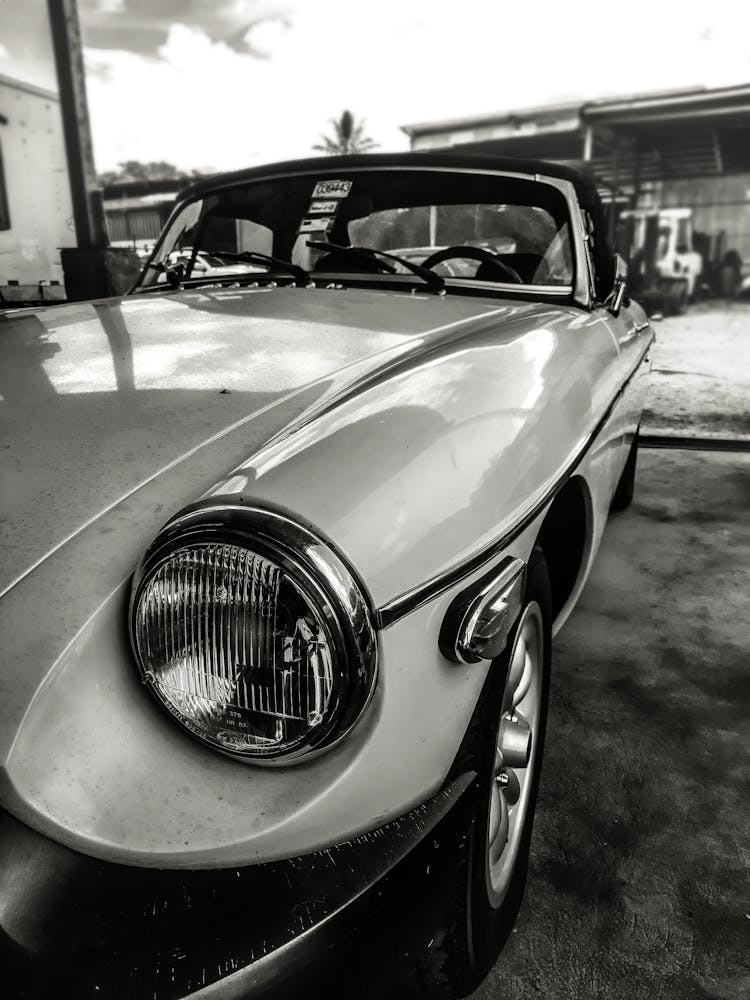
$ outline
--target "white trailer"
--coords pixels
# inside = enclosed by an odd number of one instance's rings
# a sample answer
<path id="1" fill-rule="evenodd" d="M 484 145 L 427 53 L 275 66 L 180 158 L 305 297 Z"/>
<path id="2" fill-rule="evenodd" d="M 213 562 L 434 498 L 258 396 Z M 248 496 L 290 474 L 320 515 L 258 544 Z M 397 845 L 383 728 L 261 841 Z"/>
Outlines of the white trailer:
<path id="1" fill-rule="evenodd" d="M 59 100 L 58 94 L 0 74 L 0 306 L 22 302 L 58 301 L 65 297 L 60 248 L 77 246 Z"/>

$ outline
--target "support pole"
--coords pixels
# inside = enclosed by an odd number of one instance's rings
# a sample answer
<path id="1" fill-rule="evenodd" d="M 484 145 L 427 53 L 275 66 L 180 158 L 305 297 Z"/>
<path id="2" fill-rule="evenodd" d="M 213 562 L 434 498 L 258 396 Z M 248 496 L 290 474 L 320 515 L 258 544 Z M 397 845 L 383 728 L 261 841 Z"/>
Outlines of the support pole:
<path id="1" fill-rule="evenodd" d="M 634 159 L 633 164 L 633 191 L 629 207 L 635 209 L 639 207 L 639 202 L 642 176 L 641 165 L 641 154 L 640 145 L 636 142 L 633 146 Z"/>
<path id="2" fill-rule="evenodd" d="M 614 246 L 615 240 L 616 216 L 615 208 L 617 195 L 619 188 L 619 169 L 620 137 L 617 133 L 611 159 L 612 169 L 611 182 L 613 194 L 613 200 L 609 216 L 608 235 L 610 246 Z"/>
<path id="3" fill-rule="evenodd" d="M 57 75 L 77 243 L 79 249 L 87 250 L 104 248 L 109 244 L 103 207 L 102 194 L 96 179 L 87 103 L 81 37 L 76 4 L 76 0 L 47 0 L 48 9 Z"/>
<path id="4" fill-rule="evenodd" d="M 584 129 L 583 144 L 583 161 L 589 161 L 592 159 L 593 147 L 593 125 L 587 124 Z"/>
<path id="5" fill-rule="evenodd" d="M 47 0 L 47 4 L 56 68 L 77 244 L 77 248 L 62 248 L 60 252 L 67 298 L 71 301 L 103 298 L 127 292 L 135 282 L 141 266 L 137 254 L 130 250 L 110 247 L 101 191 L 96 176 L 86 94 L 83 52 L 76 0 Z"/>

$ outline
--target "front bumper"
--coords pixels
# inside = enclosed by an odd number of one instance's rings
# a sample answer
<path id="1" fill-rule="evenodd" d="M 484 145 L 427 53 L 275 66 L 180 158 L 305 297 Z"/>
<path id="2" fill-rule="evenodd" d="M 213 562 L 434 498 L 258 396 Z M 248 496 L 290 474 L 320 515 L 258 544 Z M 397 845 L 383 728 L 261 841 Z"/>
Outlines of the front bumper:
<path id="1" fill-rule="evenodd" d="M 55 997 L 173 1000 L 184 997 L 292 997 L 302 985 L 309 996 L 310 980 L 345 971 L 338 964 L 353 953 L 352 940 L 388 908 L 396 886 L 400 900 L 405 898 L 403 882 L 418 875 L 439 884 L 441 867 L 437 857 L 419 860 L 419 855 L 439 847 L 438 839 L 426 836 L 451 815 L 473 781 L 470 773 L 453 780 L 438 795 L 401 818 L 349 842 L 299 858 L 241 868 L 193 871 L 144 869 L 113 864 L 81 855 L 31 830 L 4 811 L 0 811 L 0 966 L 9 971 L 12 997 L 40 1000 Z"/>

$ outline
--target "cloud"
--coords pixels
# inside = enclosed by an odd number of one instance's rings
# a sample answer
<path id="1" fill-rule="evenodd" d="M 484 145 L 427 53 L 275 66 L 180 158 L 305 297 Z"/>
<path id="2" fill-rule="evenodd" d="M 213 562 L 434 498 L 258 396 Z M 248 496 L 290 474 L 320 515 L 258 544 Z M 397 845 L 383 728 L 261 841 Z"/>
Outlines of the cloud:
<path id="1" fill-rule="evenodd" d="M 331 118 L 347 108 L 367 121 L 367 132 L 386 149 L 407 148 L 401 124 L 513 110 L 541 104 L 702 84 L 714 86 L 744 82 L 750 77 L 746 39 L 750 34 L 750 9 L 720 0 L 696 14 L 687 6 L 678 20 L 669 7 L 646 0 L 631 0 L 628 18 L 609 23 L 599 0 L 564 4 L 551 0 L 515 7 L 512 18 L 497 0 L 379 0 L 377 5 L 354 4 L 349 0 L 199 4 L 127 0 L 130 31 L 147 30 L 150 45 L 115 46 L 101 45 L 87 50 L 90 105 L 98 167 L 104 170 L 125 159 L 168 159 L 183 167 L 226 169 L 309 154 Z M 149 7 L 155 7 L 159 17 L 145 17 Z"/>
<path id="2" fill-rule="evenodd" d="M 97 166 L 101 171 L 125 159 L 157 160 L 165 159 L 187 168 L 233 168 L 261 160 L 267 136 L 277 129 L 278 104 L 268 100 L 267 64 L 249 55 L 236 52 L 225 42 L 212 42 L 204 32 L 179 24 L 172 26 L 155 59 L 124 51 L 86 49 L 87 87 Z M 289 143 L 276 143 L 294 156 L 299 146 L 291 137 Z"/>
<path id="3" fill-rule="evenodd" d="M 283 20 L 296 9 L 299 0 L 218 0 L 208 3 L 203 0 L 159 0 L 158 4 L 150 0 L 79 0 L 79 10 L 86 43 L 93 48 L 131 51 L 147 57 L 154 57 L 167 40 L 173 25 L 180 24 L 206 35 L 211 41 L 223 43 L 233 50 L 263 56 L 263 52 L 254 53 L 253 29 L 269 21 Z"/>

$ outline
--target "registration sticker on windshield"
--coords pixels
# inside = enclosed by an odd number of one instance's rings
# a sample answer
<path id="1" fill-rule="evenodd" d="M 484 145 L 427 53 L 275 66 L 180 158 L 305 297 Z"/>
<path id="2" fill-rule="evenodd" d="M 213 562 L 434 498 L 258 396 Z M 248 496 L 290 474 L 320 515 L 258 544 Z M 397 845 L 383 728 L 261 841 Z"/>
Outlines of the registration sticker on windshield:
<path id="1" fill-rule="evenodd" d="M 344 180 L 327 180 L 325 181 L 318 181 L 315 186 L 312 195 L 312 199 L 323 198 L 344 198 L 348 196 L 352 186 L 352 181 Z"/>
<path id="2" fill-rule="evenodd" d="M 330 217 L 318 217 L 314 218 L 306 218 L 302 220 L 299 229 L 299 233 L 305 233 L 313 231 L 318 232 L 327 232 L 332 224 L 334 219 Z"/>
<path id="3" fill-rule="evenodd" d="M 332 201 L 314 201 L 310 204 L 309 211 L 310 214 L 323 214 L 332 215 L 336 213 L 338 206 L 338 202 L 334 200 Z"/>

